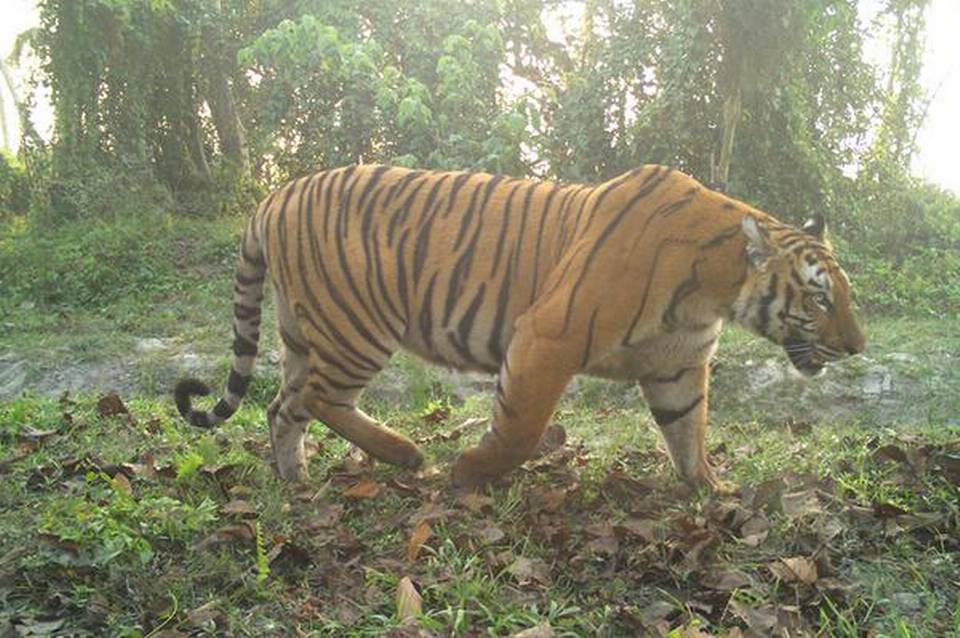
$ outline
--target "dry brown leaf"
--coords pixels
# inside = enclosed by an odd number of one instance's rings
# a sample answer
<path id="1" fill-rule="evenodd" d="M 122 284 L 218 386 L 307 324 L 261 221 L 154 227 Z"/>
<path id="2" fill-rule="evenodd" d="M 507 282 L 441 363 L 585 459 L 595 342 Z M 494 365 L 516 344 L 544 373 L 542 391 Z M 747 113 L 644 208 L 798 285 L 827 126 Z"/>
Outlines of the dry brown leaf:
<path id="1" fill-rule="evenodd" d="M 480 513 L 486 510 L 491 510 L 494 503 L 493 497 L 477 492 L 470 492 L 457 497 L 457 501 L 468 510 L 475 513 Z"/>
<path id="2" fill-rule="evenodd" d="M 960 454 L 943 452 L 935 455 L 934 460 L 937 472 L 946 480 L 956 486 L 960 486 Z"/>
<path id="3" fill-rule="evenodd" d="M 711 571 L 704 575 L 701 582 L 707 587 L 719 591 L 730 591 L 743 588 L 750 586 L 751 582 L 750 578 L 744 571 L 732 570 L 719 570 Z"/>
<path id="4" fill-rule="evenodd" d="M 817 567 L 814 561 L 806 557 L 794 557 L 784 558 L 770 564 L 769 569 L 776 577 L 783 581 L 788 583 L 797 582 L 808 585 L 812 585 L 817 581 L 818 577 Z"/>
<path id="5" fill-rule="evenodd" d="M 706 529 L 702 529 L 689 534 L 685 541 L 688 546 L 684 556 L 684 562 L 691 567 L 696 567 L 702 561 L 704 553 L 720 541 L 719 537 L 714 531 Z"/>
<path id="6" fill-rule="evenodd" d="M 566 431 L 562 426 L 555 424 L 548 425 L 537 446 L 531 458 L 536 458 L 547 455 L 557 450 L 565 444 L 567 439 Z"/>
<path id="7" fill-rule="evenodd" d="M 421 417 L 424 422 L 430 424 L 438 424 L 447 420 L 451 414 L 451 410 L 445 406 L 440 406 L 429 413 L 425 414 Z"/>
<path id="8" fill-rule="evenodd" d="M 357 500 L 370 499 L 374 498 L 380 492 L 380 485 L 376 481 L 369 479 L 363 479 L 353 485 L 342 493 L 344 497 Z"/>
<path id="9" fill-rule="evenodd" d="M 639 479 L 630 476 L 619 470 L 615 469 L 606 478 L 603 485 L 604 490 L 610 494 L 613 498 L 620 499 L 634 499 L 643 497 L 648 495 L 656 489 L 660 482 L 654 477 L 647 477 Z"/>
<path id="10" fill-rule="evenodd" d="M 876 449 L 872 454 L 873 458 L 877 460 L 889 460 L 907 465 L 910 465 L 906 452 L 899 446 L 892 444 L 887 444 Z"/>
<path id="11" fill-rule="evenodd" d="M 97 404 L 97 412 L 100 417 L 104 418 L 120 414 L 125 414 L 129 415 L 129 411 L 117 394 L 109 394 L 100 398 Z"/>
<path id="12" fill-rule="evenodd" d="M 549 621 L 545 621 L 535 626 L 516 633 L 512 634 L 510 638 L 552 638 L 554 634 Z"/>
<path id="13" fill-rule="evenodd" d="M 656 531 L 658 520 L 647 518 L 632 517 L 616 525 L 623 529 L 628 533 L 639 538 L 648 543 L 656 541 Z"/>
<path id="14" fill-rule="evenodd" d="M 186 612 L 185 619 L 187 625 L 192 628 L 200 628 L 210 623 L 216 624 L 226 616 L 219 608 L 218 610 L 219 600 L 212 600 L 192 610 Z"/>
<path id="15" fill-rule="evenodd" d="M 608 523 L 595 523 L 590 525 L 586 526 L 585 531 L 595 538 L 586 543 L 585 548 L 586 553 L 591 554 L 602 554 L 612 556 L 619 550 L 619 541 L 617 537 L 613 526 Z"/>
<path id="16" fill-rule="evenodd" d="M 227 515 L 238 515 L 245 518 L 248 517 L 255 517 L 257 513 L 256 507 L 251 503 L 245 500 L 239 499 L 234 499 L 224 504 L 220 509 L 221 513 Z"/>
<path id="17" fill-rule="evenodd" d="M 894 504 L 886 502 L 874 501 L 872 504 L 875 515 L 881 519 L 894 518 L 900 516 L 909 514 L 908 511 Z"/>
<path id="18" fill-rule="evenodd" d="M 771 634 L 778 624 L 778 615 L 776 610 L 773 606 L 769 605 L 757 608 L 736 600 L 729 601 L 729 609 L 746 623 L 749 629 L 762 636 L 766 636 Z"/>
<path id="19" fill-rule="evenodd" d="M 784 514 L 792 518 L 799 518 L 804 516 L 821 514 L 823 511 L 820 505 L 817 489 L 811 489 L 789 493 L 785 493 L 781 495 L 781 506 Z"/>
<path id="20" fill-rule="evenodd" d="M 132 486 L 127 476 L 122 473 L 118 473 L 111 479 L 115 488 L 119 491 L 130 496 L 132 493 Z"/>
<path id="21" fill-rule="evenodd" d="M 486 525 L 476 533 L 480 541 L 485 545 L 493 544 L 501 540 L 505 537 L 505 533 L 491 521 L 487 521 Z"/>
<path id="22" fill-rule="evenodd" d="M 780 498 L 785 488 L 785 484 L 782 478 L 774 478 L 752 486 L 747 486 L 742 489 L 743 499 L 745 504 L 755 509 L 762 509 L 769 512 L 779 506 Z"/>
<path id="23" fill-rule="evenodd" d="M 518 557 L 505 571 L 510 574 L 517 580 L 518 584 L 522 585 L 537 581 L 543 584 L 549 584 L 549 568 L 543 560 L 524 557 Z"/>
<path id="24" fill-rule="evenodd" d="M 408 561 L 412 563 L 416 561 L 425 542 L 429 539 L 432 534 L 432 528 L 427 520 L 420 520 L 415 527 L 408 542 L 406 556 Z"/>
<path id="25" fill-rule="evenodd" d="M 765 541 L 769 533 L 770 527 L 770 523 L 764 514 L 758 513 L 742 524 L 740 531 L 743 543 L 751 547 L 756 547 Z"/>
<path id="26" fill-rule="evenodd" d="M 527 501 L 532 512 L 538 512 L 542 511 L 551 512 L 556 511 L 566 501 L 567 497 L 576 486 L 564 488 L 549 488 L 542 486 L 536 486 L 527 492 Z"/>
<path id="27" fill-rule="evenodd" d="M 200 542 L 201 547 L 228 543 L 238 541 L 252 541 L 255 535 L 250 523 L 242 523 L 241 524 L 226 526 L 215 531 Z"/>
<path id="28" fill-rule="evenodd" d="M 397 586 L 396 597 L 397 616 L 402 621 L 413 619 L 422 614 L 422 598 L 410 578 L 405 576 L 400 581 Z"/>

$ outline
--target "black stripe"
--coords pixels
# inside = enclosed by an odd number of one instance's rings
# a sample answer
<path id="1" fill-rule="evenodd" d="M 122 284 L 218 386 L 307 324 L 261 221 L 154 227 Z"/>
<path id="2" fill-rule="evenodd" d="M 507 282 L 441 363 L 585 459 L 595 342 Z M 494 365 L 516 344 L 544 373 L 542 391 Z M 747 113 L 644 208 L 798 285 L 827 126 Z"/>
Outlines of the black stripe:
<path id="1" fill-rule="evenodd" d="M 394 242 L 395 232 L 399 224 L 406 221 L 414 201 L 418 193 L 426 183 L 426 180 L 419 183 L 416 187 L 406 199 L 403 205 L 399 207 L 391 217 L 388 227 L 387 238 L 387 245 L 392 246 Z M 388 205 L 385 201 L 384 208 Z"/>
<path id="2" fill-rule="evenodd" d="M 623 175 L 616 181 L 608 185 L 599 195 L 595 204 L 595 207 L 599 207 L 607 196 L 609 194 L 614 190 L 640 174 L 647 166 L 641 166 Z"/>
<path id="3" fill-rule="evenodd" d="M 541 247 L 544 228 L 550 209 L 550 205 L 557 192 L 562 189 L 557 184 L 550 184 L 551 190 L 546 197 L 537 232 L 537 237 L 534 251 L 532 257 L 534 264 L 530 303 L 532 303 L 537 293 L 537 288 L 539 281 L 539 264 L 541 253 Z"/>
<path id="4" fill-rule="evenodd" d="M 435 198 L 442 183 L 451 174 L 444 174 L 431 191 L 424 206 L 424 210 L 430 209 L 420 226 L 416 241 L 414 252 L 414 265 L 413 274 L 415 286 L 419 281 L 419 277 L 424 271 L 423 267 L 425 262 L 430 244 L 429 241 L 433 223 L 439 211 L 441 200 L 437 199 L 432 208 L 430 208 L 431 201 Z M 451 194 L 456 186 L 456 181 L 451 185 Z"/>
<path id="5" fill-rule="evenodd" d="M 595 322 L 599 307 L 594 309 L 588 325 L 588 337 L 581 360 L 580 367 L 582 369 L 588 365 L 590 359 L 595 333 L 594 334 L 595 326 Z"/>
<path id="6" fill-rule="evenodd" d="M 235 273 L 235 281 L 242 286 L 248 287 L 253 285 L 258 284 L 263 282 L 265 278 L 265 274 L 260 274 L 256 276 L 252 277 L 247 277 L 239 273 Z M 245 291 L 240 294 L 246 294 Z"/>
<path id="7" fill-rule="evenodd" d="M 660 409 L 651 407 L 650 409 L 656 423 L 662 428 L 666 427 L 675 422 L 681 419 L 693 410 L 704 398 L 702 393 L 688 405 L 680 410 Z"/>
<path id="8" fill-rule="evenodd" d="M 262 310 L 258 307 L 245 305 L 238 303 L 234 303 L 234 317 L 239 320 L 244 321 L 260 316 Z"/>
<path id="9" fill-rule="evenodd" d="M 677 321 L 676 314 L 677 309 L 684 300 L 698 290 L 701 286 L 698 275 L 698 268 L 704 260 L 702 258 L 695 261 L 692 267 L 692 271 L 691 276 L 678 285 L 673 294 L 670 302 L 662 315 L 662 322 L 668 330 L 672 330 L 676 328 Z"/>
<path id="10" fill-rule="evenodd" d="M 313 350 L 316 357 L 327 366 L 335 368 L 342 376 L 348 377 L 363 383 L 368 382 L 372 375 L 377 373 L 380 369 L 370 370 L 363 370 L 370 374 L 361 374 L 357 371 L 346 368 L 343 362 L 327 354 L 321 349 L 314 348 Z"/>
<path id="11" fill-rule="evenodd" d="M 769 327 L 770 311 L 770 306 L 777 296 L 778 275 L 774 272 L 770 278 L 770 283 L 767 293 L 760 298 L 758 302 L 759 308 L 759 318 L 758 331 L 765 335 Z"/>
<path id="12" fill-rule="evenodd" d="M 473 362 L 474 358 L 470 352 L 468 343 L 472 327 L 479 309 L 482 303 L 485 294 L 486 282 L 480 284 L 477 293 L 458 323 L 457 330 L 457 334 L 459 338 L 461 354 L 464 354 L 469 362 Z"/>
<path id="13" fill-rule="evenodd" d="M 234 327 L 234 329 L 234 334 L 233 351 L 236 357 L 245 356 L 256 356 L 258 349 L 256 344 L 240 334 Z"/>
<path id="14" fill-rule="evenodd" d="M 515 194 L 522 182 L 518 182 L 511 190 L 506 201 L 505 209 L 501 217 L 501 225 L 495 252 L 491 265 L 491 269 L 489 275 L 490 279 L 494 276 L 499 267 L 500 261 L 506 238 L 508 228 L 511 215 L 512 201 Z"/>
<path id="15" fill-rule="evenodd" d="M 396 250 L 396 269 L 397 291 L 403 310 L 403 320 L 406 325 L 409 317 L 410 309 L 409 298 L 407 285 L 406 262 L 406 243 L 409 237 L 410 229 L 406 229 L 401 235 Z"/>
<path id="16" fill-rule="evenodd" d="M 559 205 L 559 224 L 558 235 L 556 243 L 556 248 L 554 252 L 554 258 L 556 259 L 558 255 L 562 253 L 562 248 L 565 241 L 567 230 L 567 217 L 569 209 L 575 199 L 576 194 L 580 192 L 583 187 L 573 186 L 563 197 Z"/>
<path id="17" fill-rule="evenodd" d="M 438 273 L 434 272 L 427 287 L 424 299 L 421 305 L 421 310 L 419 320 L 420 331 L 428 351 L 433 351 L 432 316 L 432 307 L 434 288 Z"/>
<path id="18" fill-rule="evenodd" d="M 572 314 L 572 309 L 579 289 L 582 284 L 593 261 L 606 241 L 637 203 L 652 193 L 664 181 L 673 174 L 673 170 L 668 168 L 663 170 L 658 165 L 651 175 L 646 178 L 640 186 L 638 192 L 625 204 L 614 218 L 602 231 L 586 257 L 573 288 L 569 296 L 564 322 L 563 331 L 567 330 Z M 651 215 L 647 219 L 640 234 L 642 236 L 655 216 Z"/>
<path id="19" fill-rule="evenodd" d="M 234 413 L 234 409 L 227 403 L 225 399 L 220 399 L 213 410 L 213 414 L 217 417 L 224 420 L 230 417 Z"/>
<path id="20" fill-rule="evenodd" d="M 227 385 L 227 390 L 235 395 L 242 397 L 246 393 L 251 377 L 250 375 L 243 375 L 231 368 L 228 378 Z"/>
<path id="21" fill-rule="evenodd" d="M 210 416 L 206 412 L 194 410 L 190 413 L 189 420 L 191 424 L 196 427 L 207 428 L 211 426 Z"/>
<path id="22" fill-rule="evenodd" d="M 448 198 L 447 208 L 443 215 L 445 219 L 452 211 L 458 192 L 464 185 L 474 174 L 472 173 L 462 173 L 454 179 Z"/>
<path id="23" fill-rule="evenodd" d="M 295 193 L 299 192 L 300 196 L 298 210 L 299 211 L 302 204 L 303 192 L 305 191 L 299 187 L 303 179 L 299 178 L 290 183 L 286 190 L 286 193 L 275 223 L 277 231 L 277 240 L 280 255 L 288 255 L 287 240 L 287 229 L 286 218 L 290 201 Z M 290 259 L 280 258 L 280 264 L 279 275 L 281 287 L 285 289 L 292 280 L 292 274 L 290 268 Z"/>
<path id="24" fill-rule="evenodd" d="M 360 383 L 350 384 L 340 382 L 335 380 L 315 367 L 310 367 L 310 375 L 322 378 L 327 385 L 335 390 L 344 391 L 362 390 L 366 385 L 366 380 Z"/>
<path id="25" fill-rule="evenodd" d="M 298 342 L 281 327 L 279 327 L 278 331 L 282 341 L 288 349 L 296 354 L 303 356 L 308 354 L 307 348 Z"/>
<path id="26" fill-rule="evenodd" d="M 506 322 L 505 317 L 510 301 L 510 289 L 513 279 L 513 255 L 509 257 L 506 271 L 498 292 L 496 309 L 490 336 L 488 343 L 488 350 L 492 356 L 494 361 L 500 363 L 503 359 L 502 333 Z"/>
<path id="27" fill-rule="evenodd" d="M 333 401 L 327 399 L 322 396 L 325 391 L 324 387 L 318 383 L 314 382 L 309 384 L 312 388 L 320 393 L 312 395 L 311 398 L 330 406 L 347 410 L 354 410 L 355 406 L 349 403 Z"/>
<path id="28" fill-rule="evenodd" d="M 646 279 L 644 290 L 639 307 L 632 320 L 632 321 L 625 334 L 622 342 L 625 347 L 630 345 L 630 337 L 643 315 L 649 298 L 651 286 L 656 279 L 655 275 L 657 268 L 661 262 L 660 257 L 661 251 L 666 247 L 671 245 L 686 244 L 694 243 L 692 240 L 671 239 L 664 239 L 658 243 L 651 260 L 654 269 Z"/>
<path id="29" fill-rule="evenodd" d="M 734 225 L 719 233 L 700 245 L 700 249 L 711 249 L 719 246 L 728 240 L 741 234 L 742 232 L 742 225 Z"/>
<path id="30" fill-rule="evenodd" d="M 697 368 L 692 367 L 681 368 L 681 369 L 671 376 L 659 377 L 652 377 L 644 378 L 639 381 L 643 384 L 668 384 L 677 382 L 687 373 Z"/>
<path id="31" fill-rule="evenodd" d="M 468 207 L 461 218 L 461 223 L 455 241 L 453 249 L 455 251 L 459 249 L 466 232 L 469 227 L 475 212 L 479 193 L 485 182 L 478 181 L 471 194 Z M 484 201 L 489 197 L 491 189 L 503 176 L 495 176 L 486 183 L 487 188 L 485 192 L 485 197 Z"/>

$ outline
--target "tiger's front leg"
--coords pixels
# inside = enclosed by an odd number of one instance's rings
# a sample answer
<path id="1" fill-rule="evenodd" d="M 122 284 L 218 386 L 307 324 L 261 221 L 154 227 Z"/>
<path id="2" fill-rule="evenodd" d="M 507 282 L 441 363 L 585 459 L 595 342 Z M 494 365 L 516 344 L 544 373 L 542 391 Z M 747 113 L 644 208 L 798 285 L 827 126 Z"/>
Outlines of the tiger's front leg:
<path id="1" fill-rule="evenodd" d="M 707 461 L 705 445 L 708 405 L 709 366 L 705 364 L 680 370 L 673 374 L 641 380 L 641 385 L 652 414 L 662 434 L 675 469 L 684 481 L 694 486 L 706 486 L 713 490 L 723 489 Z"/>
<path id="2" fill-rule="evenodd" d="M 576 365 L 571 359 L 571 348 L 561 341 L 537 336 L 528 322 L 521 322 L 504 359 L 497 381 L 495 416 L 491 428 L 477 445 L 464 451 L 454 464 L 452 475 L 454 486 L 471 487 L 485 484 L 516 468 L 532 456 L 559 399 L 574 373 Z"/>

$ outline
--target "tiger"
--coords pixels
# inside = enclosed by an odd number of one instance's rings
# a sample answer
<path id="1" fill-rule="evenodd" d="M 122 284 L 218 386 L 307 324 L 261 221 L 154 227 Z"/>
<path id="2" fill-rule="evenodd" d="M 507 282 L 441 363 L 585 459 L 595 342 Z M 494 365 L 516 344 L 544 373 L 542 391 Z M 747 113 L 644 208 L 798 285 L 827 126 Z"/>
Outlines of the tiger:
<path id="1" fill-rule="evenodd" d="M 798 372 L 814 377 L 829 363 L 864 351 L 865 338 L 851 303 L 851 284 L 826 238 L 822 214 L 798 229 L 665 165 L 645 165 L 599 184 L 559 183 L 478 172 L 437 171 L 362 164 L 321 171 L 292 180 L 265 198 L 242 232 L 233 297 L 233 358 L 224 393 L 210 412 L 192 407 L 193 397 L 210 394 L 210 387 L 195 379 L 183 379 L 173 393 L 179 413 L 193 426 L 212 427 L 233 415 L 248 389 L 258 347 L 264 289 L 268 273 L 275 301 L 282 385 L 265 412 L 277 474 L 296 482 L 308 477 L 303 438 L 310 420 L 317 419 L 376 459 L 407 468 L 421 467 L 424 456 L 413 440 L 375 421 L 357 406 L 362 391 L 399 348 L 444 367 L 496 374 L 493 416 L 479 443 L 463 451 L 451 466 L 454 486 L 477 487 L 500 478 L 532 456 L 567 384 L 578 374 L 638 382 L 679 478 L 694 486 L 716 489 L 719 483 L 705 452 L 710 366 L 724 322 L 733 322 L 781 346 Z"/>

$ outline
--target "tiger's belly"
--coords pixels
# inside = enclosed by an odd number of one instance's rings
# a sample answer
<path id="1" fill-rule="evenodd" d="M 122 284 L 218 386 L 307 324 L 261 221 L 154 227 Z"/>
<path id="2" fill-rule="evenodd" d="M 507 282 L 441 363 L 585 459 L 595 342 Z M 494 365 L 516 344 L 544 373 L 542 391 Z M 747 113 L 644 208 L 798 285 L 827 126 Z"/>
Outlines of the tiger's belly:
<path id="1" fill-rule="evenodd" d="M 408 331 L 402 344 L 404 349 L 432 363 L 459 370 L 484 372 L 490 374 L 496 374 L 499 370 L 505 352 L 513 332 L 513 320 L 507 322 L 496 331 L 490 321 L 485 319 L 478 319 L 471 327 L 470 331 L 465 333 L 457 330 L 455 325 L 448 328 L 440 326 L 428 331 L 418 327 Z"/>
<path id="2" fill-rule="evenodd" d="M 627 346 L 623 346 L 590 365 L 583 373 L 593 376 L 617 380 L 638 380 L 668 377 L 682 370 L 706 364 L 714 354 L 723 322 L 719 320 L 704 328 L 689 330 L 682 330 L 656 335 Z"/>

